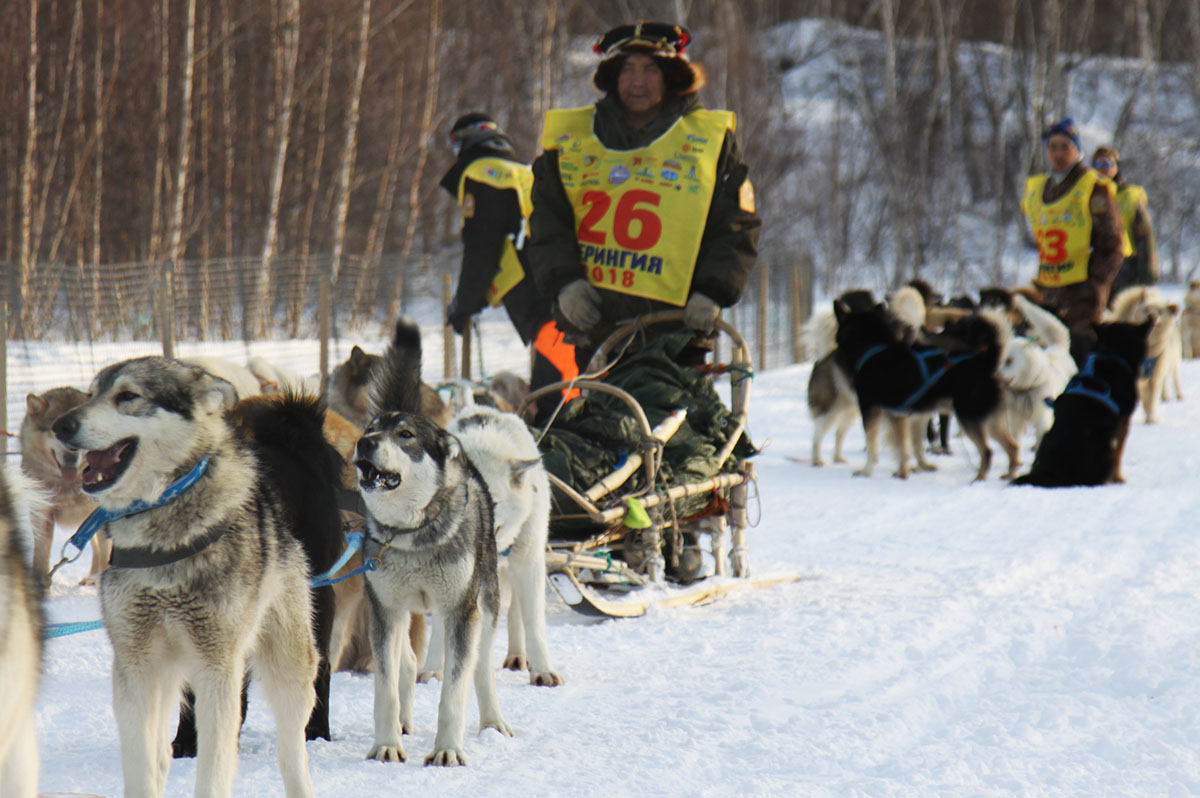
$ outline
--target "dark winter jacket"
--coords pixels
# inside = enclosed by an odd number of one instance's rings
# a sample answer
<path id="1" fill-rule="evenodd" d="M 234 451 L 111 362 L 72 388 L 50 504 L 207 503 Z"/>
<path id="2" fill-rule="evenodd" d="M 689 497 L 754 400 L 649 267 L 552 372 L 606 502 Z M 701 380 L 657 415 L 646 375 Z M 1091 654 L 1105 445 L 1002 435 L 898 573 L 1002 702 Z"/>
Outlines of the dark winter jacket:
<path id="1" fill-rule="evenodd" d="M 459 314 L 476 315 L 487 305 L 486 291 L 499 270 L 505 239 L 511 234 L 515 236 L 521 232 L 522 220 L 519 197 L 514 189 L 499 189 L 468 178 L 464 186 L 464 206 L 469 202 L 471 210 L 464 213 L 462 232 L 463 253 L 461 270 L 452 306 Z M 543 324 L 551 319 L 550 301 L 543 298 L 533 280 L 529 278 L 527 247 L 517 252 L 527 277 L 505 294 L 502 301 L 516 330 L 524 343 L 529 344 Z M 459 184 L 465 169 L 479 157 L 499 158 L 520 163 L 502 136 L 464 151 L 439 183 L 457 199 Z"/>
<path id="2" fill-rule="evenodd" d="M 738 198 L 748 171 L 732 131 L 727 131 L 717 163 L 717 182 L 705 224 L 690 291 L 704 294 L 725 308 L 738 302 L 755 262 L 761 219 L 753 212 L 743 210 Z M 574 213 L 562 185 L 556 150 L 544 151 L 534 162 L 533 210 L 530 222 L 531 239 L 527 246 L 532 272 L 544 296 L 554 299 L 565 285 L 586 275 L 579 254 Z M 594 132 L 606 148 L 626 150 L 646 146 L 667 131 L 681 116 L 702 108 L 696 96 L 668 97 L 657 120 L 637 131 L 626 125 L 618 99 L 609 94 L 595 104 Z M 670 308 L 668 304 L 600 288 L 603 322 L 584 336 L 574 338 L 582 343 L 598 344 L 617 322 L 652 311 Z M 559 315 L 556 320 L 560 328 L 570 332 L 571 325 Z"/>

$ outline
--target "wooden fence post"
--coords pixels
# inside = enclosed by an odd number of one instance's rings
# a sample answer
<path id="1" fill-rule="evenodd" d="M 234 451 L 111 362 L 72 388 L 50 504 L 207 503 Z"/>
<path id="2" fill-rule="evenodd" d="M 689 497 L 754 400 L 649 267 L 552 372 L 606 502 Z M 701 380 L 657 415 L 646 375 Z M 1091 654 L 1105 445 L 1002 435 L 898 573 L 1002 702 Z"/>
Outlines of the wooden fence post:
<path id="1" fill-rule="evenodd" d="M 770 266 L 764 263 L 764 267 L 760 270 L 758 320 L 758 355 L 755 371 L 764 371 L 767 363 L 768 329 L 768 319 L 770 279 Z"/>
<path id="2" fill-rule="evenodd" d="M 791 328 L 793 363 L 803 362 L 804 358 L 803 333 L 803 321 L 801 313 L 801 298 L 803 277 L 800 266 L 796 265 L 792 268 L 790 297 L 791 303 Z"/>
<path id="3" fill-rule="evenodd" d="M 320 392 L 324 396 L 330 372 L 329 363 L 330 359 L 332 274 L 326 273 L 321 276 L 318 285 L 318 309 L 317 313 L 319 345 Z"/>
<path id="4" fill-rule="evenodd" d="M 454 339 L 454 333 L 448 322 L 445 312 L 452 298 L 452 276 L 448 273 L 443 273 L 442 277 L 443 339 L 443 371 L 444 379 L 449 380 L 455 377 Z"/>
<path id="5" fill-rule="evenodd" d="M 159 308 L 160 334 L 162 338 L 163 356 L 167 358 L 174 358 L 175 352 L 173 278 L 174 262 L 169 260 L 163 267 L 160 277 Z"/>

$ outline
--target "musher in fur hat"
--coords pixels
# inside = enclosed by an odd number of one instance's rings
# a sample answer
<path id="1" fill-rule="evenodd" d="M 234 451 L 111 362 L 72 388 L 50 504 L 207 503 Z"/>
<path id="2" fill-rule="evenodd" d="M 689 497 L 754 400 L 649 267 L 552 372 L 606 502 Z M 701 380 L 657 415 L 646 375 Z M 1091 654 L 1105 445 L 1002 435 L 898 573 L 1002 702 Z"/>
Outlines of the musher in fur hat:
<path id="1" fill-rule="evenodd" d="M 1156 242 L 1148 206 L 1148 197 L 1145 187 L 1127 182 L 1120 166 L 1120 159 L 1116 148 L 1101 145 L 1093 154 L 1091 163 L 1093 168 L 1116 183 L 1116 200 L 1127 242 L 1122 265 L 1113 283 L 1112 295 L 1119 293 L 1124 288 L 1135 285 L 1155 285 L 1159 278 L 1159 265 Z"/>
<path id="2" fill-rule="evenodd" d="M 475 111 L 458 118 L 449 131 L 449 142 L 457 158 L 439 184 L 456 198 L 461 211 L 463 253 L 457 289 L 446 311 L 448 324 L 461 336 L 472 318 L 486 307 L 503 304 L 523 344 L 534 346 L 529 384 L 532 391 L 550 383 L 573 380 L 578 374 L 573 346 L 567 343 L 551 317 L 549 300 L 543 298 L 532 279 L 527 277 L 528 263 L 525 249 L 533 179 L 531 169 L 516 156 L 510 139 L 490 115 Z M 545 396 L 536 404 L 535 421 L 541 420 L 558 402 Z"/>
<path id="3" fill-rule="evenodd" d="M 1047 128 L 1042 136 L 1050 172 L 1028 177 L 1021 205 L 1039 247 L 1039 270 L 1034 282 L 1041 291 L 1045 305 L 1056 311 L 1071 332 L 1071 354 L 1081 369 L 1096 338 L 1091 324 L 1100 322 L 1123 257 L 1124 235 L 1115 197 L 1117 188 L 1108 178 L 1083 163 L 1078 130 L 1069 116 Z"/>
<path id="4" fill-rule="evenodd" d="M 589 107 L 549 111 L 542 138 L 543 153 L 535 160 L 530 249 L 531 270 L 543 294 L 554 299 L 555 318 L 576 344 L 580 364 L 584 366 L 615 323 L 656 310 L 682 308 L 687 325 L 700 332 L 710 333 L 721 310 L 738 302 L 756 258 L 760 218 L 756 215 L 752 187 L 734 135 L 735 119 L 733 112 L 704 110 L 696 94 L 705 82 L 703 69 L 687 60 L 688 30 L 663 23 L 643 22 L 616 27 L 601 36 L 593 48 L 602 58 L 592 81 L 604 96 Z"/>

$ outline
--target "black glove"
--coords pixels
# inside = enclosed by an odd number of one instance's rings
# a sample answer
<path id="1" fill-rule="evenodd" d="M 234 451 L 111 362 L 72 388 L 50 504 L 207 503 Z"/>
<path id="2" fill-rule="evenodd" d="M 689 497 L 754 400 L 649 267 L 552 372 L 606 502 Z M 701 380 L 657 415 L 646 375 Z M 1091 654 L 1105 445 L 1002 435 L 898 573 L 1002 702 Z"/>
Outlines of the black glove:
<path id="1" fill-rule="evenodd" d="M 462 335 L 469 324 L 472 314 L 460 312 L 458 309 L 456 301 L 452 300 L 446 308 L 447 325 L 451 326 L 456 334 Z"/>

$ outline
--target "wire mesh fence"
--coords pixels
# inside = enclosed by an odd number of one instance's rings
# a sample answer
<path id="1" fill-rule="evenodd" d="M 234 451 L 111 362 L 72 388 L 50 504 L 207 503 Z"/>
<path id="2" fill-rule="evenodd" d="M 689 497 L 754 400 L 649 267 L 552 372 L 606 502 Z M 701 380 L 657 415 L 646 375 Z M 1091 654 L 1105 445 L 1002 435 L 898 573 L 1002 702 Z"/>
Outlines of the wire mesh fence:
<path id="1" fill-rule="evenodd" d="M 322 371 L 321 351 L 326 351 L 326 369 L 346 359 L 354 345 L 375 353 L 385 347 L 392 319 L 402 313 L 423 326 L 424 375 L 431 384 L 454 376 L 485 377 L 504 369 L 528 375 L 529 357 L 502 309 L 488 309 L 477 318 L 470 375 L 458 375 L 458 342 L 444 327 L 443 311 L 457 270 L 456 257 L 419 256 L 402 263 L 398 258 L 369 264 L 360 258 L 345 258 L 335 274 L 327 257 L 277 258 L 266 267 L 257 259 L 214 259 L 173 264 L 135 263 L 98 265 L 44 264 L 22 286 L 7 263 L 0 293 L 7 323 L 0 331 L 0 385 L 6 398 L 6 430 L 15 434 L 25 413 L 25 395 L 65 384 L 85 388 L 100 367 L 130 357 L 165 354 L 215 356 L 241 363 L 258 356 L 303 376 L 316 378 Z M 799 331 L 811 308 L 811 267 L 801 259 L 774 265 L 760 264 L 740 303 L 725 313 L 751 344 L 758 369 L 780 367 L 800 360 Z"/>

